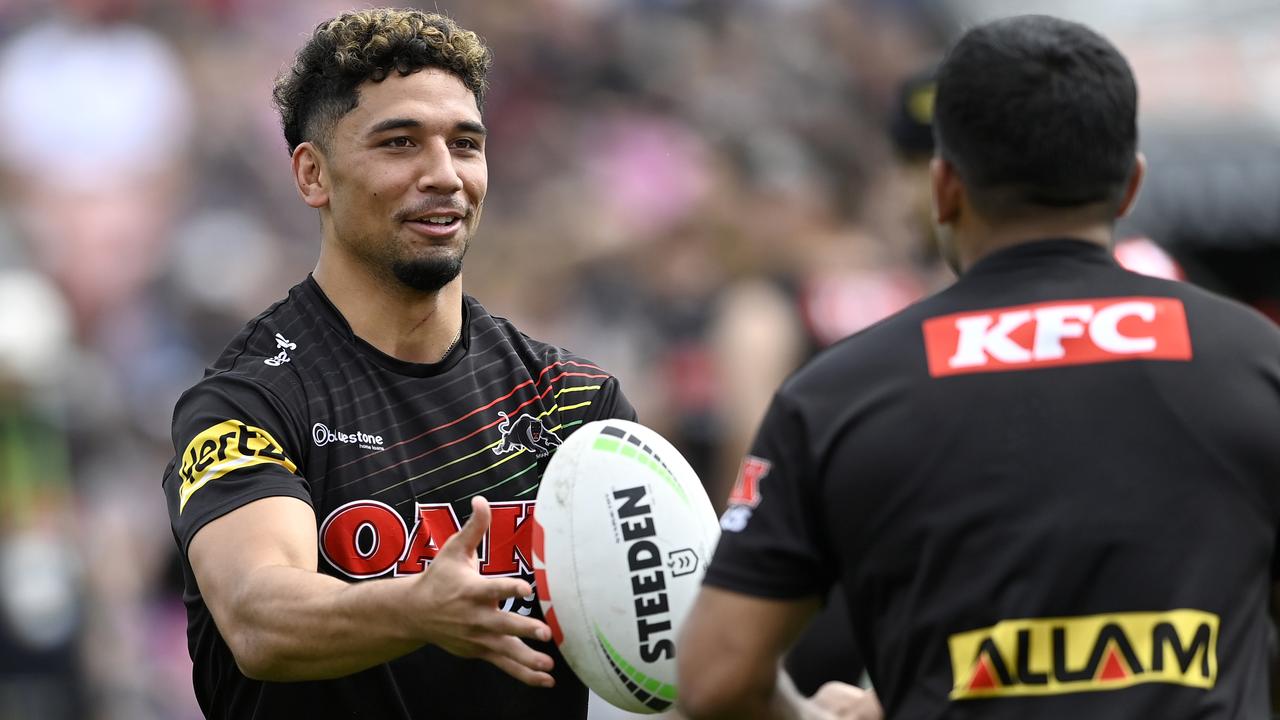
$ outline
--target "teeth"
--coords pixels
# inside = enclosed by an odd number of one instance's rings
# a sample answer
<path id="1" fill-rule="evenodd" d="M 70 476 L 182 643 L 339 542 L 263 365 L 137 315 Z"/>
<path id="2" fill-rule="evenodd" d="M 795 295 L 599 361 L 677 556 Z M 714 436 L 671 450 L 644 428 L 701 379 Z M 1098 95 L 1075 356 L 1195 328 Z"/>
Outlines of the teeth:
<path id="1" fill-rule="evenodd" d="M 445 225 L 450 224 L 456 219 L 451 217 L 432 217 L 427 219 L 427 222 L 432 224 Z"/>

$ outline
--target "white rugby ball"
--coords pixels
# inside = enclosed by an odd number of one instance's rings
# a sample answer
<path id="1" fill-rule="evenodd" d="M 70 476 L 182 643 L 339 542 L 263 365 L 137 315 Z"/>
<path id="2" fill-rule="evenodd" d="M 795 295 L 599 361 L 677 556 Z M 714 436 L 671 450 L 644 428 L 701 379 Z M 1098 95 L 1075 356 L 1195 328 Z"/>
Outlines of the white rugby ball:
<path id="1" fill-rule="evenodd" d="M 699 478 L 681 454 L 657 432 L 631 421 L 605 420 L 585 424 L 558 447 L 543 476 L 537 496 L 534 531 L 535 586 L 542 609 L 560 651 L 579 678 L 605 700 L 622 709 L 639 713 L 657 713 L 671 708 L 676 698 L 676 637 L 691 607 L 719 535 L 719 523 Z"/>

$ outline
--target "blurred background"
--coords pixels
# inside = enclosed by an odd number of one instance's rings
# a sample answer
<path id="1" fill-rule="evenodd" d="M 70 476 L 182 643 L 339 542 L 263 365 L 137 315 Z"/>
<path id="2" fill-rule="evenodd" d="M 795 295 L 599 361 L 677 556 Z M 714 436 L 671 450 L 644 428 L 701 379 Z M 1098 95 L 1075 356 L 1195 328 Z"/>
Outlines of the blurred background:
<path id="1" fill-rule="evenodd" d="M 1272 0 L 1001 1 L 997 0 L 441 0 L 430 4 L 486 37 L 497 59 L 485 112 L 491 185 L 485 221 L 467 262 L 466 290 L 531 334 L 591 356 L 621 378 L 643 421 L 668 435 L 694 463 L 719 506 L 773 387 L 812 352 L 951 282 L 932 249 L 928 219 L 929 69 L 949 41 L 977 20 L 1037 10 L 1085 21 L 1109 36 L 1128 56 L 1138 77 L 1149 180 L 1134 214 L 1121 225 L 1118 255 L 1133 268 L 1202 284 L 1280 317 L 1280 9 Z M 285 146 L 269 99 L 272 80 L 316 22 L 354 6 L 332 0 L 0 0 L 0 718 L 198 719 L 191 688 L 180 577 L 160 487 L 174 402 L 240 327 L 306 275 L 318 255 L 318 220 L 295 196 Z M 593 717 L 619 717 L 598 706 Z"/>

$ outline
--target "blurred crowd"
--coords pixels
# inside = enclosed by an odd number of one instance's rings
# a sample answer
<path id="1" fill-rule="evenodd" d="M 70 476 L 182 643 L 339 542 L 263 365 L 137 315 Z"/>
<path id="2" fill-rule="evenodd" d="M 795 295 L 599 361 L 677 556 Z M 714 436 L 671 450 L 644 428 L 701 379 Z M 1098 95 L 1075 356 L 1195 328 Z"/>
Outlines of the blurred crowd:
<path id="1" fill-rule="evenodd" d="M 595 358 L 621 378 L 643 421 L 668 435 L 692 460 L 719 506 L 753 427 L 778 381 L 812 352 L 889 314 L 950 280 L 931 248 L 927 191 L 929 68 L 959 21 L 945 3 L 896 0 L 442 0 L 430 4 L 480 33 L 495 51 L 495 67 L 485 109 L 491 190 L 479 239 L 466 260 L 465 289 L 527 331 Z M 173 403 L 243 324 L 283 294 L 315 265 L 319 220 L 296 197 L 270 93 L 272 80 L 316 22 L 353 6 L 345 0 L 0 0 L 0 718 L 174 719 L 199 717 L 191 694 L 181 587 L 159 479 L 173 452 L 169 431 Z M 1220 228 L 1256 206 L 1280 212 L 1276 198 L 1243 199 L 1228 188 L 1262 181 L 1227 173 L 1207 185 L 1239 203 L 1239 214 L 1210 208 L 1198 233 L 1167 214 L 1207 195 L 1184 183 L 1153 195 L 1156 209 L 1132 234 L 1153 237 L 1156 262 L 1280 312 L 1278 219 L 1257 218 L 1254 237 Z M 1264 172 L 1280 172 L 1275 143 L 1264 127 L 1244 153 Z M 1216 233 L 1240 240 L 1232 249 L 1262 254 L 1216 261 L 1196 245 Z M 1186 159 L 1187 173 L 1206 164 Z"/>

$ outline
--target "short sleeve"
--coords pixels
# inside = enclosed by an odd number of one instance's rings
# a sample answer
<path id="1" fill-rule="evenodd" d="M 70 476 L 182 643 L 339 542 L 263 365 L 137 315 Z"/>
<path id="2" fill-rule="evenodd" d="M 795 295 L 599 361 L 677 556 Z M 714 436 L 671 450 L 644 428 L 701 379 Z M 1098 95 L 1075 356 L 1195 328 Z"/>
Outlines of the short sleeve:
<path id="1" fill-rule="evenodd" d="M 291 421 L 288 410 L 273 393 L 248 378 L 222 373 L 206 379 L 183 395 L 175 409 L 172 432 L 176 455 L 165 472 L 163 484 L 171 525 L 184 555 L 192 538 L 206 523 L 255 500 L 273 496 L 291 496 L 311 504 L 311 491 L 299 468 L 304 448 L 296 422 Z"/>
<path id="2" fill-rule="evenodd" d="M 604 383 L 598 395 L 594 400 L 590 420 L 616 419 L 632 421 L 637 421 L 637 413 L 632 405 L 622 392 L 619 381 L 613 377 L 609 377 Z"/>
<path id="3" fill-rule="evenodd" d="M 828 553 L 821 539 L 818 485 L 807 450 L 811 445 L 801 418 L 782 395 L 776 396 L 762 423 L 750 454 L 744 459 L 721 521 L 722 534 L 704 583 L 749 595 L 776 598 L 792 598 L 825 594 L 835 580 Z"/>

